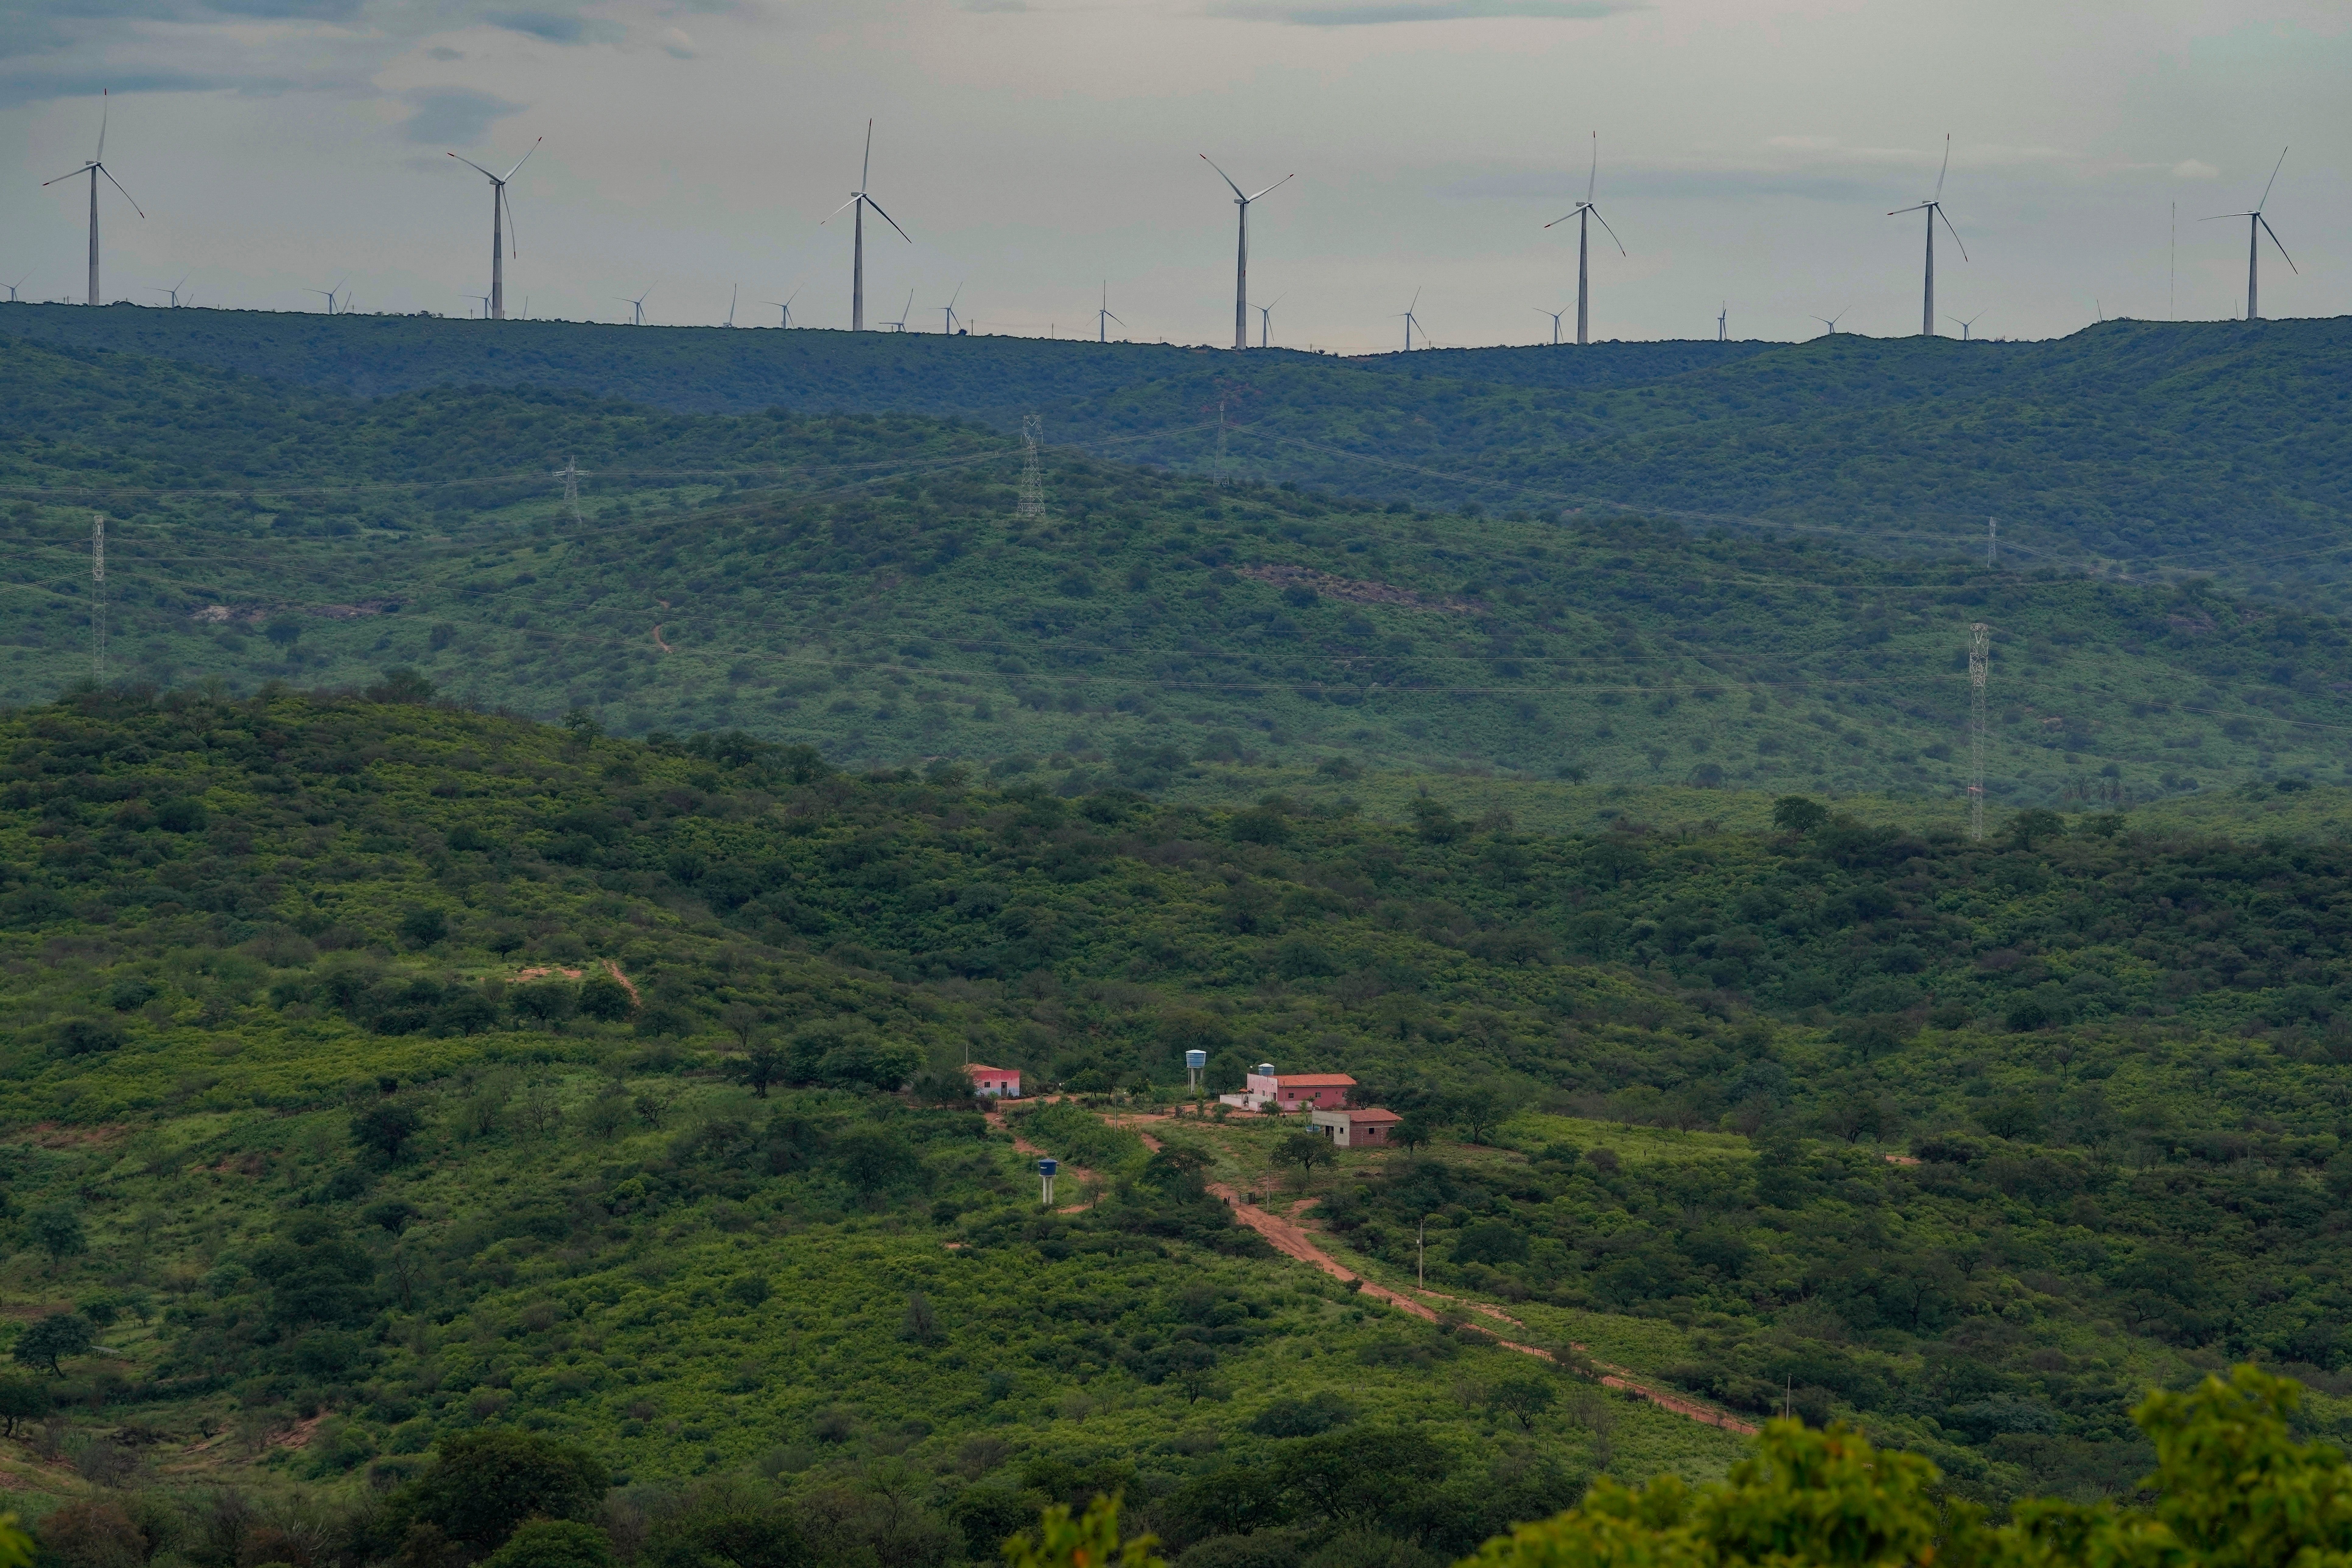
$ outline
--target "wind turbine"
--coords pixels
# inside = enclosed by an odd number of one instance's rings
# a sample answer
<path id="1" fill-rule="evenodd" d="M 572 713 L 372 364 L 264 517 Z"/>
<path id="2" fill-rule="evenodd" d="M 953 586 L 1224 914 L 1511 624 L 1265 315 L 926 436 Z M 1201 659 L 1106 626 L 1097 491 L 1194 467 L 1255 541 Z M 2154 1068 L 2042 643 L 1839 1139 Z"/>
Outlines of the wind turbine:
<path id="1" fill-rule="evenodd" d="M 1543 226 L 1548 229 L 1573 217 L 1579 220 L 1578 324 L 1576 340 L 1579 346 L 1589 343 L 1589 220 L 1599 219 L 1613 243 L 1618 243 L 1622 256 L 1626 254 L 1621 242 L 1599 213 L 1593 200 L 1597 186 L 1597 130 L 1592 135 L 1592 159 L 1588 182 L 1588 196 L 1568 214 Z"/>
<path id="2" fill-rule="evenodd" d="M 163 293 L 168 296 L 170 307 L 175 308 L 181 307 L 180 290 L 187 281 L 187 276 L 184 275 L 183 278 L 176 284 L 168 287 L 149 287 L 147 291 Z M 14 287 L 12 284 L 10 297 L 13 303 L 15 297 Z"/>
<path id="3" fill-rule="evenodd" d="M 143 220 L 143 213 L 103 163 L 103 148 L 110 106 L 107 93 L 102 91 L 101 129 L 96 155 L 81 168 L 42 183 L 44 187 L 87 174 L 89 180 L 89 202 L 88 272 L 89 305 L 100 305 L 100 233 L 98 214 L 98 182 L 101 173 L 133 207 L 135 213 Z"/>
<path id="4" fill-rule="evenodd" d="M 1420 326 L 1415 312 L 1421 289 L 1417 288 L 1407 311 L 1398 314 L 1405 323 L 1405 348 L 1408 352 L 1412 350 L 1413 331 Z M 1427 347 L 1425 329 L 1423 333 L 1423 347 Z"/>
<path id="5" fill-rule="evenodd" d="M 647 289 L 633 299 L 626 297 L 611 297 L 617 301 L 631 304 L 633 312 L 631 325 L 641 326 L 645 324 L 643 308 L 644 301 L 651 293 L 651 285 Z"/>
<path id="6" fill-rule="evenodd" d="M 1827 329 L 1826 335 L 1835 335 L 1837 329 L 1837 322 L 1850 310 L 1850 307 L 1832 318 L 1811 317 L 1811 319 L 1822 322 Z"/>
<path id="7" fill-rule="evenodd" d="M 855 225 L 852 330 L 863 330 L 864 323 L 863 213 L 870 205 L 910 246 L 911 239 L 866 192 L 870 168 L 871 140 L 873 121 L 869 117 L 866 131 L 865 155 L 861 169 L 860 185 L 848 201 L 823 221 L 826 224 L 842 210 L 856 207 Z"/>
<path id="8" fill-rule="evenodd" d="M 895 332 L 903 333 L 906 328 L 907 320 L 911 315 L 911 305 L 914 290 L 910 288 L 907 302 L 898 319 L 883 323 Z"/>
<path id="9" fill-rule="evenodd" d="M 1270 316 L 1272 308 L 1286 297 L 1286 294 L 1277 296 L 1276 299 L 1264 306 L 1252 306 L 1261 313 L 1261 340 L 1260 346 L 1262 350 L 1269 347 L 1270 338 Z"/>
<path id="10" fill-rule="evenodd" d="M 733 326 L 733 317 L 740 294 L 740 284 L 730 287 L 730 304 L 724 325 L 730 329 Z"/>
<path id="11" fill-rule="evenodd" d="M 328 290 L 306 289 L 304 291 L 321 296 L 326 301 L 326 313 L 331 315 L 336 314 L 336 303 L 337 296 L 344 280 L 339 279 L 338 284 Z"/>
<path id="12" fill-rule="evenodd" d="M 1727 341 L 1727 300 L 1723 303 L 1718 315 L 1718 342 Z"/>
<path id="13" fill-rule="evenodd" d="M 470 300 L 478 300 L 484 306 L 483 319 L 488 319 L 492 296 L 465 296 Z"/>
<path id="14" fill-rule="evenodd" d="M 2293 272 L 2299 273 L 2263 213 L 2288 149 L 2283 148 L 2281 155 L 2261 200 L 2252 211 L 2218 215 L 2200 221 L 2218 221 L 2223 218 L 2244 217 L 2250 220 L 2249 273 L 2246 318 L 2249 321 L 2260 319 L 2258 295 L 2259 240 L 2266 231 Z M 93 215 L 93 274 L 95 279 L 95 219 Z"/>
<path id="15" fill-rule="evenodd" d="M 493 246 L 491 287 L 487 312 L 488 319 L 504 319 L 502 263 L 510 243 L 507 237 L 504 225 L 511 220 L 510 204 L 506 193 L 506 186 L 541 144 L 542 138 L 535 140 L 530 149 L 503 177 L 452 152 L 448 155 L 484 174 L 490 182 L 493 192 Z"/>
<path id="16" fill-rule="evenodd" d="M 1097 313 L 1098 322 L 1098 342 L 1107 344 L 1107 326 L 1108 322 L 1117 321 L 1124 328 L 1128 325 L 1108 310 L 1107 298 L 1107 278 L 1102 285 L 1101 304 Z"/>
<path id="17" fill-rule="evenodd" d="M 1253 194 L 1244 194 L 1239 186 L 1204 153 L 1200 154 L 1233 190 L 1238 214 L 1236 297 L 1234 347 L 1238 350 L 1246 349 L 1246 332 L 1247 217 L 1250 205 L 1296 176 L 1288 175 Z"/>
<path id="18" fill-rule="evenodd" d="M 1935 226 L 1941 220 L 1960 249 L 1964 262 L 1968 259 L 1964 246 L 1941 208 L 1940 194 L 1948 169 L 1950 135 L 1947 132 L 1943 159 L 1935 195 L 1913 206 L 1890 212 L 1887 215 L 1899 215 L 1913 212 L 1926 213 L 1925 284 L 1921 336 L 1937 336 L 1935 326 Z"/>
<path id="19" fill-rule="evenodd" d="M 1565 308 L 1556 311 L 1539 308 L 1532 308 L 1536 313 L 1549 317 L 1552 323 L 1551 344 L 1558 347 L 1561 340 L 1561 321 L 1567 312 Z"/>
<path id="20" fill-rule="evenodd" d="M 1963 327 L 1963 341 L 1970 340 L 1970 334 L 1974 320 L 1980 319 L 1985 312 L 1979 310 L 1979 317 L 1963 319 L 1956 317 L 1947 317 Z"/>
<path id="21" fill-rule="evenodd" d="M 789 329 L 791 321 L 790 315 L 792 301 L 796 298 L 800 288 L 796 287 L 785 301 L 770 301 L 765 303 L 774 306 L 780 309 L 780 329 Z"/>
<path id="22" fill-rule="evenodd" d="M 21 276 L 14 282 L 5 285 L 8 292 L 8 302 L 13 303 L 18 302 L 18 288 L 25 280 L 29 277 L 29 273 Z"/>
<path id="23" fill-rule="evenodd" d="M 948 303 L 941 308 L 943 311 L 943 335 L 952 335 L 957 319 L 955 306 L 960 298 L 961 282 L 960 282 Z"/>

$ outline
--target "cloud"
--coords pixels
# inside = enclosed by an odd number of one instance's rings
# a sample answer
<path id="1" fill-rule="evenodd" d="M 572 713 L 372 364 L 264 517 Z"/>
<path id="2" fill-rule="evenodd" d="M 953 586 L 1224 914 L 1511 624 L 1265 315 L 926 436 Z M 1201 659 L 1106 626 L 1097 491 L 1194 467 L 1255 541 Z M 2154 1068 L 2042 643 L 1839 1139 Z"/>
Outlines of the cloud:
<path id="1" fill-rule="evenodd" d="M 413 111 L 402 128 L 410 141 L 444 145 L 474 146 L 480 141 L 491 123 L 524 107 L 469 89 L 446 88 L 415 90 L 404 95 Z"/>
<path id="2" fill-rule="evenodd" d="M 1306 26 L 1347 26 L 1403 23 L 1521 18 L 1564 20 L 1594 20 L 1647 7 L 1637 0 L 1234 0 L 1212 7 L 1212 14 L 1238 19 L 1269 21 Z"/>
<path id="3" fill-rule="evenodd" d="M 496 11 L 483 13 L 479 19 L 488 25 L 553 43 L 569 44 L 617 41 L 625 34 L 617 25 L 582 16 L 578 14 L 543 10 Z"/>
<path id="4" fill-rule="evenodd" d="M 662 46 L 667 53 L 677 58 L 688 59 L 695 57 L 695 47 L 693 38 L 680 28 L 672 27 L 664 32 Z"/>
<path id="5" fill-rule="evenodd" d="M 2170 172 L 2173 177 L 2187 180 L 2212 180 L 2218 178 L 2220 172 L 2216 166 L 2193 159 L 2181 162 L 2172 166 Z"/>

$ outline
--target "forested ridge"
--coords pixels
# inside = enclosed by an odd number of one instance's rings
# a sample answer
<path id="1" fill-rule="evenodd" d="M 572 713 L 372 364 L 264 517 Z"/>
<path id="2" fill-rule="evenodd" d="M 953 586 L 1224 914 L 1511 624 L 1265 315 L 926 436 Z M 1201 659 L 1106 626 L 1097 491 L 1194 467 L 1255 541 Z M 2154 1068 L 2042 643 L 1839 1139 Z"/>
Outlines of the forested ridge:
<path id="1" fill-rule="evenodd" d="M 1773 538 L 1591 515 L 1437 513 L 1049 454 L 1045 517 L 1014 517 L 1019 450 L 978 427 L 911 417 L 687 416 L 551 392 L 432 391 L 364 404 L 144 361 L 125 377 L 91 360 L 11 343 L 0 354 L 19 435 L 9 450 L 13 661 L 0 688 L 43 699 L 89 674 L 92 653 L 91 509 L 108 511 L 110 678 L 168 685 L 216 677 L 236 691 L 273 679 L 358 685 L 404 664 L 471 701 L 552 717 L 584 707 L 617 732 L 736 727 L 815 745 L 835 764 L 948 756 L 1067 780 L 1251 792 L 1235 764 L 1496 769 L 1596 787 L 1668 784 L 1955 799 L 1963 784 L 1969 625 L 1984 620 L 1993 638 L 1991 796 L 2013 805 L 2145 801 L 2263 780 L 2336 781 L 2352 674 L 2336 617 L 2255 604 L 2198 583 L 2133 585 L 1967 560 L 1888 561 L 1802 537 Z M 557 470 L 583 470 L 576 516 Z"/>

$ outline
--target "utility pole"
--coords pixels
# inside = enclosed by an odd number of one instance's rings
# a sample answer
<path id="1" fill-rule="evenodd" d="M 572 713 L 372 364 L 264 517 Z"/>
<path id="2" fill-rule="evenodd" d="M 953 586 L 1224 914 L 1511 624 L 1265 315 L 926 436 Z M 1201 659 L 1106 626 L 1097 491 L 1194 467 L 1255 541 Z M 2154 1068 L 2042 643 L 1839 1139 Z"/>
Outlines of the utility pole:
<path id="1" fill-rule="evenodd" d="M 1042 417 L 1035 415 L 1024 415 L 1023 421 L 1024 467 L 1020 485 L 1016 515 L 1023 519 L 1043 519 L 1045 513 L 1042 483 Z"/>
<path id="2" fill-rule="evenodd" d="M 1984 756 L 1987 729 L 1987 684 L 1989 670 L 1989 626 L 1982 622 L 1971 623 L 1969 665 L 1971 692 L 1971 769 L 1969 789 L 1970 840 L 1981 841 L 1984 837 Z"/>
<path id="3" fill-rule="evenodd" d="M 565 467 L 556 473 L 562 479 L 564 486 L 564 501 L 577 525 L 584 525 L 579 503 L 578 480 L 581 474 L 576 465 L 576 457 L 568 456 Z"/>
<path id="4" fill-rule="evenodd" d="M 104 683 L 107 649 L 105 538 L 105 516 L 101 513 L 94 513 L 92 526 L 92 576 L 93 580 L 92 644 L 92 675 L 94 684 L 100 685 Z"/>

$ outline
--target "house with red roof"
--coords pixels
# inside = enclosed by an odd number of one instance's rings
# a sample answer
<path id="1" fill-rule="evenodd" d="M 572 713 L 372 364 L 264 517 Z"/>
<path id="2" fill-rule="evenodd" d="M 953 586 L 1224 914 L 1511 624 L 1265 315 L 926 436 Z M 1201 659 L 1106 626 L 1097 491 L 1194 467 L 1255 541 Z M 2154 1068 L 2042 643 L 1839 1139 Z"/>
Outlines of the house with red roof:
<path id="1" fill-rule="evenodd" d="M 1022 1092 L 1020 1071 L 970 1063 L 966 1070 L 972 1082 L 976 1095 L 986 1097 L 1020 1098 Z"/>
<path id="2" fill-rule="evenodd" d="M 1332 1110 L 1344 1106 L 1357 1082 L 1344 1073 L 1276 1074 L 1273 1063 L 1260 1063 L 1247 1074 L 1244 1092 L 1219 1096 L 1223 1103 L 1255 1112 L 1271 1107 L 1282 1112 Z"/>

